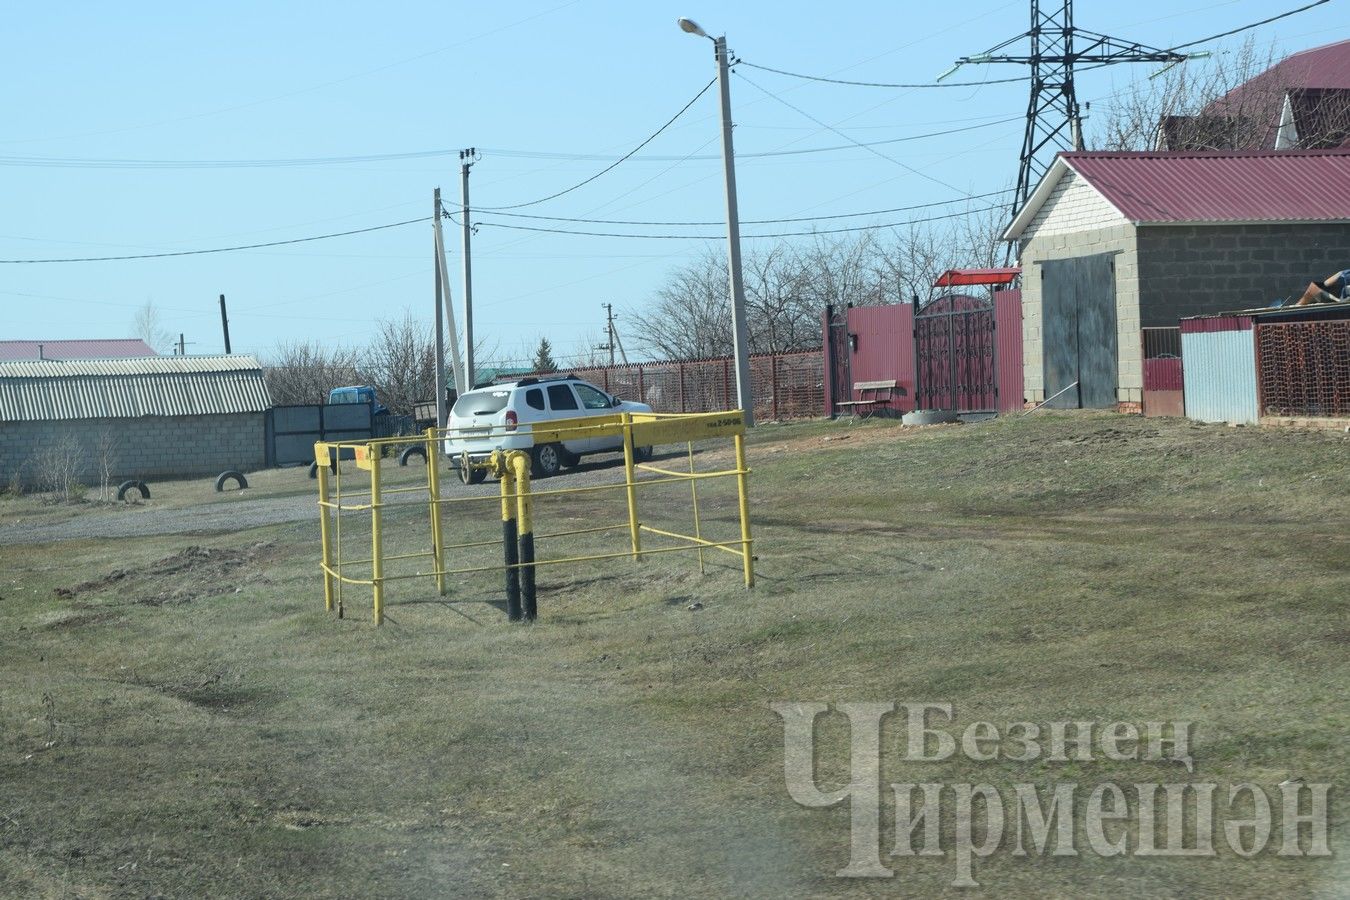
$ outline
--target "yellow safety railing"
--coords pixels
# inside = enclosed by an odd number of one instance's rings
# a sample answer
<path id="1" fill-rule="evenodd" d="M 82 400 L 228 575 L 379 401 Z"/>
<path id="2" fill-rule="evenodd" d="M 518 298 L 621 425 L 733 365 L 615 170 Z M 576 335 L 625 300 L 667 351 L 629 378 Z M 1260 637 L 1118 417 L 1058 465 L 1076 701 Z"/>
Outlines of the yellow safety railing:
<path id="1" fill-rule="evenodd" d="M 343 586 L 370 586 L 374 623 L 383 623 L 387 584 L 417 578 L 434 579 L 440 596 L 448 594 L 448 577 L 499 570 L 504 573 L 508 618 L 529 621 L 537 617 L 535 574 L 537 566 L 571 564 L 683 551 L 696 552 L 701 573 L 705 571 L 705 551 L 714 550 L 740 557 L 745 587 L 755 584 L 743 418 L 739 411 L 697 414 L 612 414 L 509 427 L 427 430 L 420 438 L 398 437 L 361 441 L 315 442 L 325 609 L 344 615 Z M 532 480 L 532 448 L 554 443 L 619 439 L 623 454 L 622 482 L 538 489 Z M 540 533 L 535 530 L 534 500 L 541 498 L 563 497 L 623 489 L 627 521 Z M 402 553 L 386 554 L 384 511 L 395 495 L 425 493 L 431 549 Z M 699 506 L 699 481 L 734 477 L 738 498 L 739 539 L 713 540 L 705 536 Z M 640 499 L 644 488 L 688 481 L 693 514 L 693 535 L 643 523 Z M 446 541 L 445 506 L 478 502 L 499 506 L 503 536 L 486 540 Z M 498 492 L 452 497 L 442 496 L 443 451 L 448 443 L 468 440 L 515 447 L 473 455 L 466 452 L 456 460 L 463 481 L 471 484 L 489 475 L 500 481 Z M 585 534 L 600 535 L 622 529 L 628 532 L 628 546 L 622 550 L 538 559 L 534 549 L 537 541 Z M 427 463 L 425 483 L 387 488 L 380 469 L 387 449 L 419 444 Z M 706 471 L 696 470 L 694 442 L 729 437 L 734 445 L 734 468 Z M 343 514 L 366 513 L 369 518 L 369 556 L 344 557 Z M 688 470 L 638 461 L 640 448 L 686 444 Z M 499 544 L 504 548 L 500 565 L 455 565 L 457 553 Z M 367 476 L 363 484 L 344 491 L 341 461 L 349 459 Z M 385 564 L 429 559 L 432 570 L 390 575 Z M 674 546 L 643 547 L 643 534 L 680 542 Z"/>

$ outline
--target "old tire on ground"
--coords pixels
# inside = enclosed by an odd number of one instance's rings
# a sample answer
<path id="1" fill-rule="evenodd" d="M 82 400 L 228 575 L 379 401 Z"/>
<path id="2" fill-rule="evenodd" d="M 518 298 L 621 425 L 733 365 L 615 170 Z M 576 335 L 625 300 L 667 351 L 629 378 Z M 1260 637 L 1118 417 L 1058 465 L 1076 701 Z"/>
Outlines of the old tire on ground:
<path id="1" fill-rule="evenodd" d="M 426 449 L 419 445 L 412 445 L 405 448 L 399 455 L 399 466 L 407 466 L 409 459 L 413 456 L 420 456 L 425 464 L 427 460 Z"/>
<path id="2" fill-rule="evenodd" d="M 308 474 L 309 479 L 317 479 L 318 464 L 317 461 L 310 464 Z M 329 466 L 331 472 L 336 474 L 337 470 L 336 459 Z"/>
<path id="3" fill-rule="evenodd" d="M 119 486 L 116 497 L 120 501 L 125 500 L 128 492 L 134 490 L 140 494 L 141 499 L 146 500 L 150 499 L 150 492 L 148 487 L 144 482 L 137 480 L 126 480 Z"/>
<path id="4" fill-rule="evenodd" d="M 551 477 L 558 474 L 562 467 L 562 458 L 563 448 L 554 442 L 537 446 L 531 451 L 532 467 L 532 476 L 539 478 Z"/>
<path id="5" fill-rule="evenodd" d="M 649 445 L 648 446 L 638 447 L 634 447 L 634 461 L 638 463 L 650 462 L 654 454 L 653 447 Z"/>
<path id="6" fill-rule="evenodd" d="M 215 490 L 218 492 L 223 492 L 226 483 L 231 480 L 235 481 L 240 490 L 248 488 L 248 483 L 244 475 L 240 472 L 236 470 L 227 470 L 218 476 L 215 483 Z"/>
<path id="7" fill-rule="evenodd" d="M 564 447 L 559 447 L 559 457 L 561 465 L 566 468 L 573 468 L 580 464 L 581 460 L 581 456 L 569 451 Z"/>

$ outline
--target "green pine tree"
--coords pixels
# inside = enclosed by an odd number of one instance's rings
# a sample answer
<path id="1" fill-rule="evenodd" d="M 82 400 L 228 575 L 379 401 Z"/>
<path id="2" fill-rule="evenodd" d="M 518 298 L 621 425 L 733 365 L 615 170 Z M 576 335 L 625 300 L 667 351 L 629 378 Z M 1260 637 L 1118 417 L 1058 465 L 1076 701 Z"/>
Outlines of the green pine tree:
<path id="1" fill-rule="evenodd" d="M 547 338 L 541 337 L 533 361 L 533 371 L 540 373 L 550 373 L 558 371 L 558 367 L 551 353 L 551 344 Z"/>

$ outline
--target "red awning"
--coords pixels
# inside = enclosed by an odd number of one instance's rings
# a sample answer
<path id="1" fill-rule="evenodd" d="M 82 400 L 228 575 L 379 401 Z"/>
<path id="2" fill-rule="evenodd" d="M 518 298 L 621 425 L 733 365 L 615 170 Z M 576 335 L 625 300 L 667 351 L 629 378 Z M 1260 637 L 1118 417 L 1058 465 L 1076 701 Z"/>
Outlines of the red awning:
<path id="1" fill-rule="evenodd" d="M 1020 267 L 1008 267 L 1006 268 L 984 268 L 954 269 L 944 272 L 934 283 L 934 287 L 946 287 L 970 285 L 1008 285 L 1021 273 Z"/>

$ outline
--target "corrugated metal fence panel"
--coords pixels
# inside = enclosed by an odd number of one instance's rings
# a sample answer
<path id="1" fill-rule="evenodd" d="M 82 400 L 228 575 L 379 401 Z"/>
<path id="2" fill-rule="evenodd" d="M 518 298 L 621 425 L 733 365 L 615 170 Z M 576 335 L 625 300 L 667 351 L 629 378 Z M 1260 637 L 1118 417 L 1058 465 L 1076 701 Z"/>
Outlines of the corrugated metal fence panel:
<path id="1" fill-rule="evenodd" d="M 996 328 L 995 332 L 998 397 L 998 410 L 1003 413 L 1022 409 L 1024 405 L 1023 338 L 1021 290 L 1009 290 L 994 292 Z"/>
<path id="2" fill-rule="evenodd" d="M 1222 331 L 1188 331 L 1183 320 L 1182 329 L 1183 374 L 1185 411 L 1188 417 L 1203 422 L 1225 422 L 1241 424 L 1255 424 L 1258 419 L 1258 407 L 1254 333 L 1251 329 Z"/>
<path id="3" fill-rule="evenodd" d="M 915 409 L 916 378 L 914 350 L 914 308 L 911 303 L 877 306 L 853 307 L 848 310 L 848 332 L 856 337 L 856 347 L 850 350 L 850 378 L 853 383 L 894 379 L 905 394 L 894 398 L 890 408 L 903 412 Z"/>
<path id="4" fill-rule="evenodd" d="M 1196 333 L 1223 332 L 1241 330 L 1251 330 L 1254 322 L 1250 316 L 1211 316 L 1203 317 L 1180 319 L 1179 327 L 1182 334 Z"/>
<path id="5" fill-rule="evenodd" d="M 1159 358 L 1157 359 L 1145 359 L 1143 367 L 1143 386 L 1145 391 L 1178 391 L 1183 389 L 1182 361 L 1178 358 Z"/>

